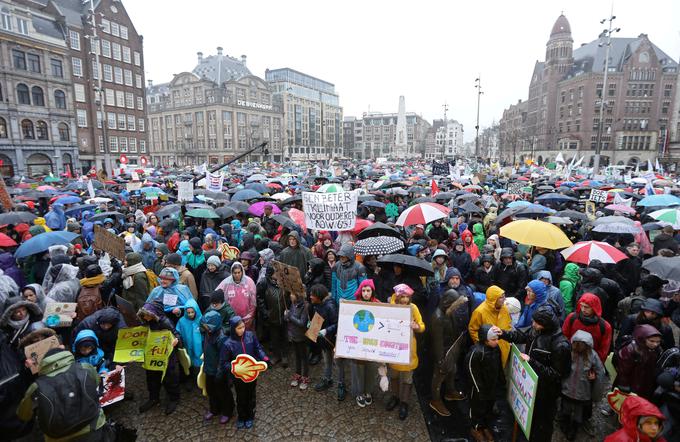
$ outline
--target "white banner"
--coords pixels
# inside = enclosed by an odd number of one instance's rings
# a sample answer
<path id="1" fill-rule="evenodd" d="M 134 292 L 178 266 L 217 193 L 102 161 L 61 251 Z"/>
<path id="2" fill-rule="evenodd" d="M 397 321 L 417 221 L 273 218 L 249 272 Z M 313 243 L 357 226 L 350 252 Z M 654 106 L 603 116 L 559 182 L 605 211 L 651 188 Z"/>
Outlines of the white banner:
<path id="1" fill-rule="evenodd" d="M 142 185 L 142 183 L 140 182 L 129 182 L 127 183 L 126 184 L 126 189 L 129 193 L 130 192 L 141 189 Z"/>
<path id="2" fill-rule="evenodd" d="M 181 202 L 181 201 L 185 201 L 192 202 L 194 198 L 194 188 L 193 181 L 188 181 L 186 182 L 177 182 L 178 196 L 177 200 Z"/>
<path id="3" fill-rule="evenodd" d="M 308 229 L 317 230 L 337 231 L 350 230 L 355 227 L 358 196 L 357 191 L 351 191 L 347 192 L 318 193 L 314 192 L 303 192 L 303 210 L 305 214 L 306 225 Z"/>
<path id="4" fill-rule="evenodd" d="M 224 179 L 224 176 L 218 173 L 213 174 L 206 171 L 206 189 L 215 192 L 222 192 L 222 187 Z"/>
<path id="5" fill-rule="evenodd" d="M 411 307 L 391 304 L 361 302 L 341 300 L 339 308 L 339 313 L 335 352 L 337 357 L 373 361 L 386 363 L 405 364 L 410 363 L 410 351 L 412 331 L 410 327 L 411 321 Z"/>

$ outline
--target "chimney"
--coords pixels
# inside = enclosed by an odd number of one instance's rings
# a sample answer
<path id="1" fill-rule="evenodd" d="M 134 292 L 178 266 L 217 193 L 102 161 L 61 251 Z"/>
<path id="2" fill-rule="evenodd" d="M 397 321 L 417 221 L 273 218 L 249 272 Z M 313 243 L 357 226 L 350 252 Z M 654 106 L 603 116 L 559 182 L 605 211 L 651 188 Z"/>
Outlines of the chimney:
<path id="1" fill-rule="evenodd" d="M 199 65 L 203 60 L 203 53 L 201 52 L 197 52 L 197 57 Z"/>
<path id="2" fill-rule="evenodd" d="M 221 47 L 217 47 L 217 54 L 218 56 L 222 56 L 223 52 L 223 48 Z"/>
<path id="3" fill-rule="evenodd" d="M 148 87 L 152 87 L 153 85 L 153 80 L 149 79 L 147 81 Z"/>
<path id="4" fill-rule="evenodd" d="M 243 66 L 246 66 L 247 56 L 245 55 L 241 55 L 241 62 Z"/>

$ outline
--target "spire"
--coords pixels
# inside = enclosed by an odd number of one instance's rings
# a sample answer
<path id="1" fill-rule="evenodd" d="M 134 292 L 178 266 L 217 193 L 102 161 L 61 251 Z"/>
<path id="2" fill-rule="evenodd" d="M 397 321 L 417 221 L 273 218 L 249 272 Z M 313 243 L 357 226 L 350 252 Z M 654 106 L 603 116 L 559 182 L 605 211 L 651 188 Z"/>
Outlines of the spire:
<path id="1" fill-rule="evenodd" d="M 566 37 L 571 38 L 571 30 L 569 22 L 565 16 L 562 13 L 557 19 L 552 29 L 550 36 L 551 41 L 553 39 Z"/>

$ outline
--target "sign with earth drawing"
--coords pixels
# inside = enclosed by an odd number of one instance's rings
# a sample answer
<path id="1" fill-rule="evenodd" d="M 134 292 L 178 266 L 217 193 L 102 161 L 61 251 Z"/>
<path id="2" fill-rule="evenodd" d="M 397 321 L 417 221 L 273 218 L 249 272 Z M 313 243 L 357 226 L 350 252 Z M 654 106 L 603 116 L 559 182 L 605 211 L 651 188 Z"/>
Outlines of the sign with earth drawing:
<path id="1" fill-rule="evenodd" d="M 411 321 L 411 306 L 341 300 L 339 308 L 339 315 L 335 351 L 337 357 L 373 361 L 384 363 L 405 364 L 410 363 L 410 352 L 412 331 L 410 327 Z"/>

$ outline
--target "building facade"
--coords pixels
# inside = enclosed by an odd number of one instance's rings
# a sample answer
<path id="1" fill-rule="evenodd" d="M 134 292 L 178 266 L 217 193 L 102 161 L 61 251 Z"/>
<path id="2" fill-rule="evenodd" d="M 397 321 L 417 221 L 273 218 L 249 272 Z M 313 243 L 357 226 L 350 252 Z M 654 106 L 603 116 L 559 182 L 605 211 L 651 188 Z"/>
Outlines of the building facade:
<path id="1" fill-rule="evenodd" d="M 464 134 L 463 125 L 455 120 L 449 120 L 438 129 L 436 138 L 443 156 L 447 160 L 451 160 L 463 156 Z"/>
<path id="2" fill-rule="evenodd" d="M 245 160 L 284 162 L 282 132 L 283 118 L 282 109 L 273 101 L 273 88 L 262 79 L 251 74 L 246 65 L 246 57 L 237 58 L 224 54 L 222 48 L 218 46 L 216 55 L 205 57 L 199 51 L 197 65 L 192 72 L 177 74 L 170 83 L 158 85 L 150 84 L 147 90 L 149 104 L 150 138 L 152 163 L 156 165 L 190 165 L 206 163 L 213 165 L 224 163 L 267 141 L 268 156 L 260 149 L 250 154 Z"/>
<path id="3" fill-rule="evenodd" d="M 574 49 L 570 26 L 565 16 L 561 15 L 554 24 L 546 48 L 545 61 L 536 62 L 530 83 L 526 115 L 519 134 L 509 133 L 508 128 L 514 125 L 502 120 L 502 147 L 506 156 L 508 147 L 519 148 L 518 161 L 531 158 L 541 164 L 554 160 L 559 151 L 567 161 L 576 156 L 585 156 L 584 164 L 592 166 L 598 138 L 601 129 L 601 165 L 631 165 L 657 158 L 669 164 L 677 163 L 680 159 L 670 158 L 669 127 L 676 96 L 678 69 L 678 63 L 651 42 L 645 33 L 635 38 L 612 38 L 609 55 L 607 90 L 603 91 L 606 43 L 603 37 Z M 600 99 L 604 95 L 604 111 L 600 127 Z M 508 139 L 522 138 L 509 147 Z"/>
<path id="4" fill-rule="evenodd" d="M 78 163 L 78 152 L 75 127 L 76 123 L 71 70 L 65 30 L 55 17 L 38 4 L 27 1 L 0 1 L 0 170 L 4 176 L 21 175 L 33 176 L 48 174 L 74 173 Z"/>
<path id="5" fill-rule="evenodd" d="M 515 165 L 518 159 L 518 153 L 522 155 L 526 141 L 525 133 L 527 124 L 528 102 L 520 99 L 517 103 L 510 106 L 504 110 L 502 117 L 499 123 L 499 159 L 503 165 Z"/>
<path id="6" fill-rule="evenodd" d="M 406 138 L 406 156 L 396 156 L 397 126 L 398 113 L 365 113 L 361 120 L 360 131 L 355 124 L 355 149 L 354 159 L 359 160 L 379 158 L 379 157 L 400 160 L 418 158 L 424 158 L 426 153 L 426 137 L 431 124 L 415 113 L 411 112 L 405 112 Z"/>
<path id="7" fill-rule="evenodd" d="M 443 161 L 446 159 L 444 155 L 443 146 L 441 142 L 442 131 L 440 130 L 444 125 L 444 119 L 434 119 L 425 136 L 424 146 L 425 152 L 424 160 L 431 161 L 435 160 L 438 161 Z"/>
<path id="8" fill-rule="evenodd" d="M 297 71 L 289 68 L 267 69 L 265 73 L 265 79 L 273 87 L 275 103 L 280 106 L 284 113 L 284 126 L 286 142 L 284 148 L 284 161 L 330 161 L 344 157 L 343 146 L 343 110 L 339 103 L 339 97 L 335 90 L 334 84 Z"/>

